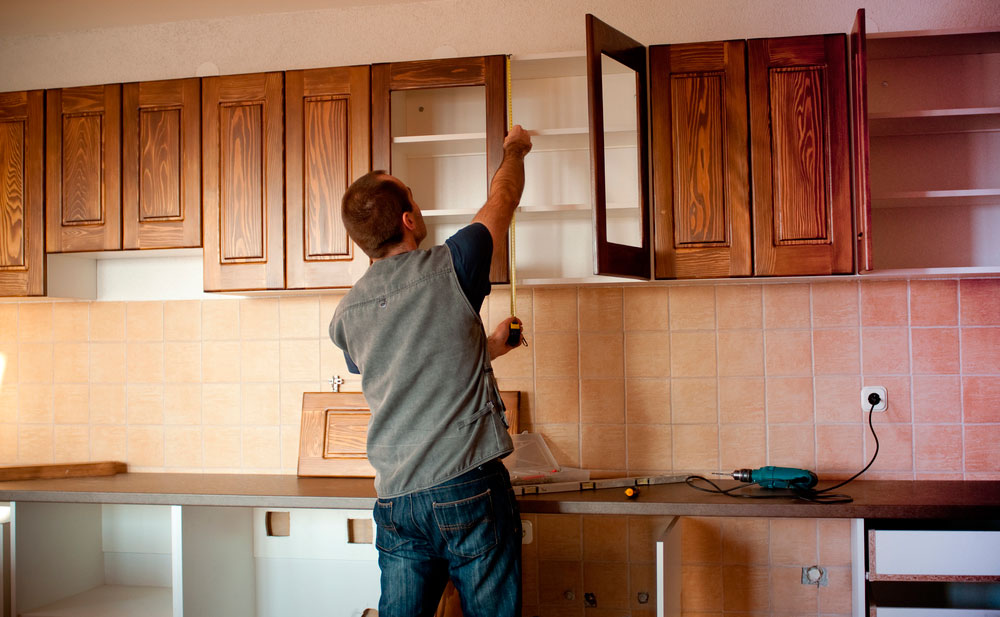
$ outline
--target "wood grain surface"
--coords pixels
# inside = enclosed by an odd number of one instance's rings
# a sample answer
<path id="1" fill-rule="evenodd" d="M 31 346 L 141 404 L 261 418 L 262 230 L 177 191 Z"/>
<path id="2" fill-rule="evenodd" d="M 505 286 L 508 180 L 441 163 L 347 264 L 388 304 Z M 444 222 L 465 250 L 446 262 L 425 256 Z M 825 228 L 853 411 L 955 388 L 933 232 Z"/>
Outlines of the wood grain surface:
<path id="1" fill-rule="evenodd" d="M 41 90 L 0 94 L 0 296 L 38 296 L 46 294 L 45 281 L 43 175 L 44 94 Z"/>

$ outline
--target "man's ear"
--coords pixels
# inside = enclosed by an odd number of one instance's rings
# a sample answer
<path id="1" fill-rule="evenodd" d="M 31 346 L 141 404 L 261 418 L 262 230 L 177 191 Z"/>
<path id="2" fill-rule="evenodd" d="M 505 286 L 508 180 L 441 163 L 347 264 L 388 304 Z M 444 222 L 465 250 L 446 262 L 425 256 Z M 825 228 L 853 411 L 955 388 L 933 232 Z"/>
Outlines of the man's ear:
<path id="1" fill-rule="evenodd" d="M 413 217 L 412 211 L 407 211 L 402 214 L 402 220 L 403 224 L 406 228 L 410 230 L 414 230 L 416 226 L 415 221 Z"/>

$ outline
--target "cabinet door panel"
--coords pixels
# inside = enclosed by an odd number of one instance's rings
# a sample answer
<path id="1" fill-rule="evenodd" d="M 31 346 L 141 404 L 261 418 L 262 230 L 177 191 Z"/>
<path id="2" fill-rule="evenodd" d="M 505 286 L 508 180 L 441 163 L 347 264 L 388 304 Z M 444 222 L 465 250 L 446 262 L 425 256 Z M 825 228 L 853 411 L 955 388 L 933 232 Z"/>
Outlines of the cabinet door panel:
<path id="1" fill-rule="evenodd" d="M 47 91 L 47 118 L 46 179 L 47 252 L 63 252 L 116 250 L 121 248 L 120 148 L 121 108 L 121 85 L 101 85 Z"/>
<path id="2" fill-rule="evenodd" d="M 368 258 L 349 238 L 341 216 L 341 198 L 351 182 L 369 171 L 369 137 L 370 79 L 368 66 L 286 72 L 286 164 L 287 288 L 349 287 L 369 264 Z"/>
<path id="3" fill-rule="evenodd" d="M 284 194 L 283 159 L 283 75 L 279 73 L 205 78 L 203 82 L 202 111 L 203 162 L 204 284 L 207 291 L 269 289 L 281 289 L 284 285 L 283 198 Z"/>
<path id="4" fill-rule="evenodd" d="M 45 294 L 45 272 L 43 196 L 44 93 L 37 91 L 0 94 L 0 296 L 39 296 Z"/>
<path id="5" fill-rule="evenodd" d="M 200 82 L 197 78 L 157 82 L 132 83 L 123 85 L 123 248 L 134 249 L 197 247 L 201 245 L 201 203 Z"/>
<path id="6" fill-rule="evenodd" d="M 748 128 L 746 114 L 745 45 L 742 40 L 654 47 L 650 49 L 652 127 L 655 248 L 656 278 L 683 278 L 747 276 L 752 274 L 748 163 L 747 158 Z"/>
<path id="7" fill-rule="evenodd" d="M 847 108 L 845 35 L 750 40 L 749 74 L 751 146 L 751 164 L 753 179 L 755 275 L 776 275 L 850 273 L 852 269 L 851 199 Z"/>

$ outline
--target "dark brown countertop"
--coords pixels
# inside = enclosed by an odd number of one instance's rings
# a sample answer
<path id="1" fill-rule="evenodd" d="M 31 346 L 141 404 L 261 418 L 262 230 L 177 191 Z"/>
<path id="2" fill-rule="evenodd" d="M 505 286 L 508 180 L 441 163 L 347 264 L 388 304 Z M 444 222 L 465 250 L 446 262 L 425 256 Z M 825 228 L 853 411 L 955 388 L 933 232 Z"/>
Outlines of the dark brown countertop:
<path id="1" fill-rule="evenodd" d="M 674 515 L 781 518 L 993 519 L 1000 519 L 1000 481 L 856 481 L 836 491 L 850 495 L 855 501 L 845 504 L 814 504 L 791 497 L 772 499 L 733 498 L 698 491 L 682 483 L 644 486 L 636 499 L 627 499 L 620 488 L 519 496 L 521 512 L 626 515 Z M 368 509 L 374 506 L 375 494 L 372 479 L 338 478 L 303 478 L 287 475 L 129 473 L 105 477 L 0 482 L 0 501 L 107 503 L 302 508 Z M 734 481 L 719 483 L 726 487 L 735 485 Z"/>

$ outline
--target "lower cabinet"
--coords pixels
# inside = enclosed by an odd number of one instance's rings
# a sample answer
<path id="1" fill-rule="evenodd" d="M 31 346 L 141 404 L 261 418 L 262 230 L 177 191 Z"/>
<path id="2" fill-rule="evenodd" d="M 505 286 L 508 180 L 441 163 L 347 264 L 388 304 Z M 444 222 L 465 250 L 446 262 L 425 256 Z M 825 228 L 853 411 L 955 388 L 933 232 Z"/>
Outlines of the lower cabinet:
<path id="1" fill-rule="evenodd" d="M 22 617 L 112 617 L 141 615 L 145 617 L 275 617 L 286 615 L 356 616 L 379 603 L 379 572 L 370 510 L 272 509 L 241 507 L 40 503 L 12 502 L 10 567 L 11 574 L 10 613 Z"/>

